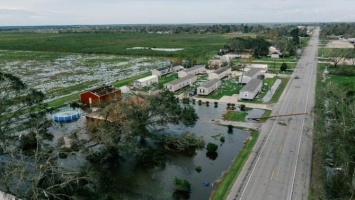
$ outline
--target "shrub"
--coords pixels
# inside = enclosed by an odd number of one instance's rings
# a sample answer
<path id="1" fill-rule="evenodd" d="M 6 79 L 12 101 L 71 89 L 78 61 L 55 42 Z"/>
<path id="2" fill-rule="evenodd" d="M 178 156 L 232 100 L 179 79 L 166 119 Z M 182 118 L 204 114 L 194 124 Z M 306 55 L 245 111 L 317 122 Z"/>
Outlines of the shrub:
<path id="1" fill-rule="evenodd" d="M 239 107 L 241 111 L 245 111 L 246 109 L 246 105 L 245 104 L 241 104 Z"/>
<path id="2" fill-rule="evenodd" d="M 208 143 L 206 149 L 208 153 L 215 153 L 217 151 L 218 147 L 219 146 L 213 143 Z"/>
<path id="3" fill-rule="evenodd" d="M 191 190 L 191 184 L 185 179 L 180 179 L 176 177 L 174 179 L 174 185 L 176 190 L 190 192 Z"/>
<path id="4" fill-rule="evenodd" d="M 196 166 L 195 168 L 196 172 L 200 173 L 202 171 L 202 167 L 200 166 Z"/>

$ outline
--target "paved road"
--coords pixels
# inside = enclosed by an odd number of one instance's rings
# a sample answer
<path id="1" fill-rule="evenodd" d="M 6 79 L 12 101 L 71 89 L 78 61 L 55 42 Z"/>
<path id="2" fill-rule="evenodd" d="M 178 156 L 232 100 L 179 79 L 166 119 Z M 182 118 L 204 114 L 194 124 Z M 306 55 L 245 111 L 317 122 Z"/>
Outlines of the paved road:
<path id="1" fill-rule="evenodd" d="M 313 122 L 312 115 L 296 115 L 298 116 L 279 117 L 275 119 L 269 119 L 261 128 L 260 137 L 242 171 L 235 183 L 227 199 L 230 200 L 238 199 L 253 200 L 292 200 L 307 199 L 311 166 L 312 144 L 312 136 Z M 319 36 L 319 29 L 317 29 L 313 35 L 298 64 L 292 77 L 279 101 L 274 107 L 272 115 L 282 114 L 303 113 L 311 113 L 314 103 L 315 93 L 316 71 Z M 299 79 L 293 78 L 297 75 Z"/>

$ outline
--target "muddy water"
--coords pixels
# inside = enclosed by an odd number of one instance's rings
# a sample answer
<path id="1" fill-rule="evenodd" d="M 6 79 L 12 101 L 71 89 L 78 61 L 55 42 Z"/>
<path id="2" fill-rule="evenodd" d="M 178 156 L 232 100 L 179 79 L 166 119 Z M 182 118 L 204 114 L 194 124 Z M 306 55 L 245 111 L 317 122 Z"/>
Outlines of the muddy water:
<path id="1" fill-rule="evenodd" d="M 206 143 L 212 142 L 219 145 L 217 152 L 218 156 L 213 160 L 207 157 L 205 149 L 197 150 L 195 155 L 190 156 L 178 154 L 169 154 L 165 167 L 159 167 L 151 169 L 141 168 L 134 168 L 131 161 L 128 157 L 125 162 L 121 162 L 119 166 L 112 172 L 108 172 L 113 179 L 113 183 L 111 184 L 112 192 L 122 196 L 126 199 L 143 199 L 166 200 L 173 199 L 174 186 L 173 183 L 174 177 L 186 179 L 191 183 L 191 188 L 190 199 L 207 200 L 211 192 L 217 188 L 216 180 L 220 179 L 225 172 L 229 167 L 242 148 L 244 140 L 250 135 L 248 131 L 236 129 L 230 134 L 227 133 L 227 127 L 215 125 L 212 120 L 221 118 L 221 117 L 227 105 L 221 103 L 217 109 L 212 102 L 208 108 L 206 105 L 193 105 L 199 117 L 198 123 L 193 127 L 170 126 L 168 131 L 178 134 L 185 131 L 189 131 L 194 133 L 198 136 L 203 136 Z M 52 130 L 52 131 L 61 133 L 78 128 L 80 129 L 83 122 L 83 118 L 73 123 L 69 123 L 54 127 L 58 131 Z M 225 142 L 221 143 L 219 138 L 214 138 L 215 135 L 225 136 Z M 195 166 L 201 166 L 202 170 L 200 173 L 196 172 Z M 203 186 L 205 182 L 211 183 L 209 187 Z M 64 159 L 61 163 L 67 163 Z"/>

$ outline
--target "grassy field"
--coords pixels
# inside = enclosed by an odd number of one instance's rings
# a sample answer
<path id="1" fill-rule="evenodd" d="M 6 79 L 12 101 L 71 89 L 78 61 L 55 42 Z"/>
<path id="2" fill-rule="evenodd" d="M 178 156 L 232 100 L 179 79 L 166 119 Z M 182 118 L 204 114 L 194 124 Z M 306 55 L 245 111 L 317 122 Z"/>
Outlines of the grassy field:
<path id="1" fill-rule="evenodd" d="M 137 33 L 62 33 L 58 34 L 50 33 L 0 33 L 0 49 L 5 50 L 43 51 L 48 52 L 84 53 L 93 54 L 111 54 L 118 55 L 141 56 L 176 57 L 187 58 L 204 63 L 212 56 L 216 54 L 226 43 L 230 38 L 237 37 L 243 37 L 248 35 L 218 34 L 159 34 Z M 135 47 L 162 48 L 184 48 L 184 50 L 172 52 L 162 51 L 156 51 L 149 49 L 128 49 Z"/>
<path id="2" fill-rule="evenodd" d="M 250 139 L 244 146 L 242 150 L 235 159 L 232 165 L 224 176 L 222 181 L 219 185 L 216 191 L 213 195 L 212 199 L 215 200 L 221 200 L 226 199 L 226 198 L 229 193 L 229 191 L 233 185 L 233 184 L 235 180 L 238 176 L 251 152 L 257 140 L 259 135 L 257 131 L 253 130 L 252 130 Z"/>
<path id="3" fill-rule="evenodd" d="M 247 112 L 237 111 L 227 111 L 223 116 L 224 120 L 234 121 L 238 121 L 245 122 L 246 117 L 248 114 Z"/>

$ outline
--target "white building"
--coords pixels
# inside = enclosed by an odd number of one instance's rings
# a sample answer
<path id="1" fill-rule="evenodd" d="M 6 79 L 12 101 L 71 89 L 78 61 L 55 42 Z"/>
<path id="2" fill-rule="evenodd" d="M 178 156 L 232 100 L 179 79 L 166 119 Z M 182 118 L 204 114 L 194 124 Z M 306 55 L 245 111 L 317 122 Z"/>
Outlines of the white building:
<path id="1" fill-rule="evenodd" d="M 268 65 L 266 64 L 251 64 L 251 68 L 253 68 L 260 69 L 261 73 L 266 73 L 268 70 Z"/>
<path id="2" fill-rule="evenodd" d="M 169 64 L 169 65 L 156 69 L 152 70 L 152 74 L 160 77 L 161 76 L 169 74 L 175 72 L 177 72 L 183 69 L 184 67 L 180 65 L 172 66 L 174 65 Z"/>
<path id="3" fill-rule="evenodd" d="M 137 87 L 143 87 L 148 86 L 154 83 L 158 83 L 158 76 L 156 75 L 152 75 L 150 76 L 136 80 L 134 82 L 134 86 Z"/>
<path id="4" fill-rule="evenodd" d="M 257 68 L 251 68 L 250 70 L 242 74 L 239 78 L 239 82 L 243 84 L 247 84 L 250 80 L 255 79 L 261 74 L 261 70 Z"/>
<path id="5" fill-rule="evenodd" d="M 223 67 L 209 74 L 208 75 L 208 80 L 217 79 L 222 79 L 227 76 L 231 73 L 231 68 L 229 67 Z"/>
<path id="6" fill-rule="evenodd" d="M 196 82 L 197 78 L 195 75 L 188 75 L 186 76 L 178 79 L 168 83 L 164 84 L 164 87 L 170 91 L 174 92 L 178 90 L 187 86 L 191 86 L 192 85 Z"/>
<path id="7" fill-rule="evenodd" d="M 253 100 L 258 93 L 261 92 L 262 86 L 262 80 L 258 79 L 252 79 L 240 90 L 239 95 L 239 99 L 249 100 Z"/>
<path id="8" fill-rule="evenodd" d="M 201 65 L 199 65 L 189 68 L 187 68 L 183 70 L 178 72 L 178 77 L 180 78 L 184 77 L 188 75 L 194 75 L 207 73 L 206 72 L 205 66 Z"/>
<path id="9" fill-rule="evenodd" d="M 220 79 L 213 79 L 211 80 L 210 80 L 206 82 L 197 88 L 197 94 L 200 95 L 208 95 L 212 92 L 220 87 L 221 83 Z"/>
<path id="10" fill-rule="evenodd" d="M 272 46 L 270 46 L 269 49 L 268 57 L 269 56 L 272 58 L 280 58 L 282 55 L 281 51 L 276 48 Z"/>

